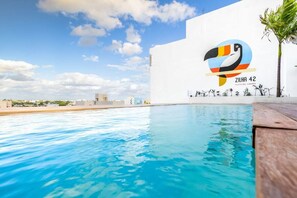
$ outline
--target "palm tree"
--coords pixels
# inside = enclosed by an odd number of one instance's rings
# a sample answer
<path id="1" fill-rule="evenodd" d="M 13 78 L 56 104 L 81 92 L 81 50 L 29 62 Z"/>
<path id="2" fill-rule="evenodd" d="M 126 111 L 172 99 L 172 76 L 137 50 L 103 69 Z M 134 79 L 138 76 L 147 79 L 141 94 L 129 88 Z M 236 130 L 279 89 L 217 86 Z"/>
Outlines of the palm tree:
<path id="1" fill-rule="evenodd" d="M 260 16 L 260 20 L 265 26 L 264 36 L 270 37 L 268 36 L 272 33 L 275 35 L 278 41 L 278 58 L 277 79 L 277 91 L 276 96 L 279 97 L 281 96 L 281 67 L 282 49 L 282 45 L 285 41 L 292 42 L 296 44 L 297 36 L 297 0 L 283 0 L 283 4 L 275 10 L 276 11 L 267 9 L 266 10 L 263 15 Z"/>

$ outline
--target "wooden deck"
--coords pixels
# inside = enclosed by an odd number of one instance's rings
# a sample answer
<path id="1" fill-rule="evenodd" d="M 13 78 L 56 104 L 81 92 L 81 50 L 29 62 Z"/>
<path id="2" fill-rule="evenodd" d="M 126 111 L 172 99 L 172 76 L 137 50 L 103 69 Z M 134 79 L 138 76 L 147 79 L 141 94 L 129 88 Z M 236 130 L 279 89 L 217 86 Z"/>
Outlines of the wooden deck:
<path id="1" fill-rule="evenodd" d="M 256 150 L 256 183 L 257 197 L 262 198 L 271 197 L 276 198 L 297 197 L 297 104 L 268 104 L 260 103 L 258 104 L 254 104 L 253 127 L 253 137 L 254 141 L 253 144 Z"/>

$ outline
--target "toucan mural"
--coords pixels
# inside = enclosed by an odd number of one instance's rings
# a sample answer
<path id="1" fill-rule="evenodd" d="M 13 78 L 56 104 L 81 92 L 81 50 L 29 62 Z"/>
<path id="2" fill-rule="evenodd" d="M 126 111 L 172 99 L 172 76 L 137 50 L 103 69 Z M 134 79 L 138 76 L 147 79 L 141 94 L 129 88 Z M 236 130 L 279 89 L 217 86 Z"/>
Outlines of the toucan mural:
<path id="1" fill-rule="evenodd" d="M 238 40 L 229 40 L 219 44 L 217 47 L 210 50 L 205 54 L 204 61 L 208 60 L 209 66 L 212 73 L 207 75 L 211 76 L 215 75 L 219 77 L 219 86 L 223 86 L 226 82 L 228 78 L 234 77 L 244 72 L 248 72 L 255 71 L 254 67 L 249 69 L 248 68 L 252 59 L 252 53 L 251 49 L 245 42 Z"/>

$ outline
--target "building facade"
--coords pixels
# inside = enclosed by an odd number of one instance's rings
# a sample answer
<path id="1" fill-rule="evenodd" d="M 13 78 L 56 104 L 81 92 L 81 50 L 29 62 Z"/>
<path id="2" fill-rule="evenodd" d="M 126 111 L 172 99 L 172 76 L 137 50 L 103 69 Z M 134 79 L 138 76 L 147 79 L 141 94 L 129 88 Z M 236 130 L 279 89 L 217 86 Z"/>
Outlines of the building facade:
<path id="1" fill-rule="evenodd" d="M 96 101 L 86 100 L 80 100 L 82 101 L 77 101 L 75 102 L 75 106 L 93 106 L 95 102 Z"/>
<path id="2" fill-rule="evenodd" d="M 135 103 L 135 98 L 131 96 L 130 96 L 126 98 L 125 101 L 125 105 L 134 105 Z"/>
<path id="3" fill-rule="evenodd" d="M 134 97 L 131 96 L 129 97 L 125 100 L 125 105 L 142 105 L 143 103 L 143 99 L 142 98 Z"/>
<path id="4" fill-rule="evenodd" d="M 107 94 L 101 94 L 97 93 L 96 95 L 95 93 L 95 100 L 99 102 L 108 102 L 108 98 Z"/>
<path id="5" fill-rule="evenodd" d="M 125 101 L 123 100 L 113 100 L 112 103 L 112 105 L 118 106 L 122 106 L 125 105 Z"/>
<path id="6" fill-rule="evenodd" d="M 12 106 L 12 101 L 4 100 L 2 101 L 0 101 L 0 108 L 11 108 Z"/>
<path id="7" fill-rule="evenodd" d="M 282 0 L 244 0 L 186 21 L 186 35 L 185 39 L 163 45 L 158 45 L 150 49 L 151 59 L 150 67 L 151 99 L 151 104 L 162 103 L 187 103 L 191 97 L 216 96 L 231 96 L 260 95 L 271 96 L 275 95 L 276 91 L 278 43 L 274 35 L 270 35 L 270 41 L 265 37 L 263 37 L 264 26 L 260 22 L 259 17 L 268 8 L 274 9 L 282 3 Z M 292 97 L 297 97 L 297 67 L 297 45 L 291 44 L 283 44 L 282 75 L 282 82 L 283 94 Z M 263 93 L 259 92 L 259 87 L 262 87 Z"/>
<path id="8" fill-rule="evenodd" d="M 95 105 L 111 105 L 113 104 L 112 101 L 109 101 L 108 96 L 107 94 L 101 94 L 97 93 L 96 95 L 95 93 Z"/>

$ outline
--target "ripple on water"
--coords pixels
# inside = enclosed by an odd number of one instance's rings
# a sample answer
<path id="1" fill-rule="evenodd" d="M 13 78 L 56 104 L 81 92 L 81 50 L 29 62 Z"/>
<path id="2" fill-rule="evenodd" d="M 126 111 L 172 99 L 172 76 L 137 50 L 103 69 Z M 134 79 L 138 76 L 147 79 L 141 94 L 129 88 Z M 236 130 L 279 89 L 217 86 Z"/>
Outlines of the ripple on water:
<path id="1" fill-rule="evenodd" d="M 252 108 L 248 106 L 221 106 L 217 105 L 193 106 L 175 106 L 153 107 L 58 113 L 30 114 L 0 117 L 1 128 L 0 133 L 0 193 L 1 197 L 120 197 L 254 197 L 255 174 L 254 165 L 254 152 L 251 146 L 251 124 Z"/>

